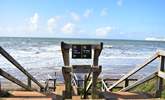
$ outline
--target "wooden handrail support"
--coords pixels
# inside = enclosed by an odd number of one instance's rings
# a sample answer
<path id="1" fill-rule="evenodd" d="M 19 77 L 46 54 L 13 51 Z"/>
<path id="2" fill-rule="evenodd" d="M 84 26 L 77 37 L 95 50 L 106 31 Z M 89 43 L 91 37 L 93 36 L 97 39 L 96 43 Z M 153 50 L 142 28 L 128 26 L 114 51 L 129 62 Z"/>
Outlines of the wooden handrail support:
<path id="1" fill-rule="evenodd" d="M 101 80 L 102 84 L 102 91 L 109 91 L 108 90 L 107 84 L 106 86 L 104 79 L 103 81 L 103 79 Z M 105 89 L 106 90 L 104 90 L 104 89 Z"/>
<path id="2" fill-rule="evenodd" d="M 107 89 L 109 90 L 107 91 L 110 91 L 116 86 L 122 82 L 126 79 L 130 77 L 130 76 L 134 74 L 146 66 L 160 56 L 159 55 L 160 52 L 158 52 L 155 54 L 144 62 L 144 63 L 136 67 L 131 71 L 127 74 L 125 75 L 119 80 Z"/>
<path id="3" fill-rule="evenodd" d="M 131 85 L 124 88 L 119 91 L 127 91 L 145 82 L 152 79 L 157 76 L 157 72 L 154 72 L 154 73 L 136 82 L 132 84 Z"/>
<path id="4" fill-rule="evenodd" d="M 33 90 L 33 89 L 22 82 L 11 75 L 1 69 L 0 70 L 0 75 L 4 77 L 14 83 L 26 89 L 27 90 Z"/>
<path id="5" fill-rule="evenodd" d="M 0 46 L 0 54 L 3 56 L 10 62 L 14 65 L 15 65 L 16 69 L 17 68 L 22 72 L 28 77 L 28 82 L 29 88 L 31 85 L 30 79 L 31 80 L 39 86 L 41 91 L 44 89 L 44 85 L 43 87 L 34 77 L 21 66 L 13 57 L 9 54 Z"/>

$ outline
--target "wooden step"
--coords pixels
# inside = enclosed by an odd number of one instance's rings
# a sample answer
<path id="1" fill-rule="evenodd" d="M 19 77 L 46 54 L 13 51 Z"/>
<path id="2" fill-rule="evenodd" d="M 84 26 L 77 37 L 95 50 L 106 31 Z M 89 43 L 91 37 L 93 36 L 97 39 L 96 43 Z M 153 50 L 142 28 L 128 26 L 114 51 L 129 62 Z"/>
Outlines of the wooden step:
<path id="1" fill-rule="evenodd" d="M 17 98 L 13 97 L 15 98 L 0 98 L 0 100 L 52 100 L 52 98 L 29 98 L 31 97 L 27 98 L 28 97 L 24 98 Z"/>
<path id="2" fill-rule="evenodd" d="M 45 97 L 46 95 L 36 91 L 9 91 L 9 93 L 10 93 L 12 97 L 29 97 L 33 96 L 40 97 Z"/>
<path id="3" fill-rule="evenodd" d="M 36 91 L 9 91 L 10 97 L 5 98 L 4 96 L 4 98 L 0 98 L 0 100 L 52 100 L 52 97 L 49 97 L 44 94 L 41 93 Z"/>
<path id="4" fill-rule="evenodd" d="M 72 96 L 72 100 L 81 100 L 81 97 L 79 96 Z"/>
<path id="5" fill-rule="evenodd" d="M 137 99 L 144 99 L 147 100 L 145 99 L 151 100 L 152 98 L 147 95 L 140 93 L 142 94 L 137 93 L 125 92 L 113 92 L 115 93 L 109 92 L 104 92 L 102 93 L 101 93 L 104 99 L 112 100 L 110 99 L 114 100 L 118 100 L 129 99 L 134 99 L 132 100 Z"/>

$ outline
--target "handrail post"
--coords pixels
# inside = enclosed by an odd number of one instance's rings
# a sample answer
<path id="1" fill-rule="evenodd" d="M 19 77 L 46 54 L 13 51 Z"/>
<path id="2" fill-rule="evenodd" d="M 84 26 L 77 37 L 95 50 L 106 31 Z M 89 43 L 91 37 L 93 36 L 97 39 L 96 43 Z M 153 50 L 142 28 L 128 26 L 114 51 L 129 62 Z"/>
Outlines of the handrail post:
<path id="1" fill-rule="evenodd" d="M 157 81 L 156 92 L 156 97 L 161 97 L 161 93 L 163 89 L 163 79 L 161 77 L 157 77 Z M 164 71 L 164 66 L 165 62 L 164 64 L 165 57 L 164 56 L 160 56 L 160 65 L 158 69 L 158 71 Z"/>
<path id="2" fill-rule="evenodd" d="M 31 80 L 28 76 L 28 80 L 27 78 L 29 88 L 31 88 Z"/>
<path id="3" fill-rule="evenodd" d="M 127 87 L 129 84 L 129 79 L 127 78 L 126 77 L 124 87 Z"/>

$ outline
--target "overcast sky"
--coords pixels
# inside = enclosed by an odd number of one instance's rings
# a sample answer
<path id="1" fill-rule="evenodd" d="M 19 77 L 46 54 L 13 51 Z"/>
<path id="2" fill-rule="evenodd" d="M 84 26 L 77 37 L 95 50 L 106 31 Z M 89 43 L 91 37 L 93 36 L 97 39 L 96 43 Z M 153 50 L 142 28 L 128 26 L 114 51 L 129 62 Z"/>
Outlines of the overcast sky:
<path id="1" fill-rule="evenodd" d="M 151 39 L 165 39 L 165 0 L 0 0 L 0 36 L 19 37 L 51 37 L 74 38 L 96 38 L 117 39 L 134 39 L 138 40 Z"/>

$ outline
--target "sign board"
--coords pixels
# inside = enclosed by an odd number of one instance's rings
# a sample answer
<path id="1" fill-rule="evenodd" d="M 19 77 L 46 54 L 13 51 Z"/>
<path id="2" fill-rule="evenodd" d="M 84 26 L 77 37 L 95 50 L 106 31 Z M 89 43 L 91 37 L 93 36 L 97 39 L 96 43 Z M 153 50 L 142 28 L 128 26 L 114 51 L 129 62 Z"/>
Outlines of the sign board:
<path id="1" fill-rule="evenodd" d="M 91 49 L 91 45 L 72 45 L 72 58 L 75 59 L 91 59 L 92 54 L 91 51 L 92 47 Z"/>

